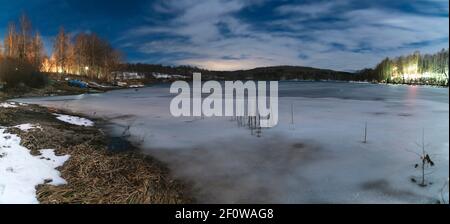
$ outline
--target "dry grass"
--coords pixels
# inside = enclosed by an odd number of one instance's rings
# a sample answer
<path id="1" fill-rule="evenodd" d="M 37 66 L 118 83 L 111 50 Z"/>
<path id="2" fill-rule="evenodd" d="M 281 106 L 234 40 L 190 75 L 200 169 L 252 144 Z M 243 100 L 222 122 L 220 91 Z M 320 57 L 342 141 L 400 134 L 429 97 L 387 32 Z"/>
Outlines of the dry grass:
<path id="1" fill-rule="evenodd" d="M 24 123 L 39 123 L 43 130 L 36 129 L 26 132 L 11 127 L 8 131 L 19 135 L 22 140 L 21 144 L 30 149 L 32 154 L 39 154 L 39 150 L 48 148 L 55 149 L 56 153 L 60 155 L 70 154 L 70 158 L 60 169 L 62 176 L 69 184 L 58 186 L 45 184 L 37 186 L 37 196 L 40 203 L 57 204 L 63 203 L 86 204 L 138 204 L 142 203 L 153 204 L 192 203 L 192 199 L 186 194 L 187 190 L 186 186 L 179 181 L 172 178 L 168 169 L 162 164 L 153 158 L 141 154 L 134 149 L 118 153 L 112 153 L 107 150 L 107 138 L 98 128 L 68 125 L 57 120 L 51 115 L 47 109 L 35 106 L 28 106 L 16 108 L 0 108 L 0 125 L 11 126 Z"/>
<path id="2" fill-rule="evenodd" d="M 69 148 L 71 157 L 61 169 L 62 176 L 69 184 L 61 186 L 42 185 L 38 187 L 37 195 L 40 202 L 45 203 L 81 203 L 98 204 L 149 203 L 165 204 L 168 203 L 184 203 L 189 202 L 182 193 L 183 186 L 172 179 L 168 178 L 168 172 L 155 161 L 143 157 L 133 153 L 110 154 L 103 150 L 93 149 L 92 146 L 82 144 Z"/>

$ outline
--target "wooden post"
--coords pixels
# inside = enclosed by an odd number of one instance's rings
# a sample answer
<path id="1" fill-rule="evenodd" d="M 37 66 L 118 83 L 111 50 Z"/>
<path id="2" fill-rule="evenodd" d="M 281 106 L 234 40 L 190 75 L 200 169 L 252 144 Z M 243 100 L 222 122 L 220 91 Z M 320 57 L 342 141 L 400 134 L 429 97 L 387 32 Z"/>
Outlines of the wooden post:
<path id="1" fill-rule="evenodd" d="M 291 124 L 294 125 L 294 107 L 292 102 L 291 105 Z"/>
<path id="2" fill-rule="evenodd" d="M 367 122 L 365 122 L 364 137 L 364 142 L 362 143 L 367 143 L 367 130 L 368 132 L 367 128 L 368 130 L 367 126 Z"/>
<path id="3" fill-rule="evenodd" d="M 425 158 L 426 154 L 425 149 L 424 130 L 423 128 L 422 135 L 422 159 L 421 157 L 422 161 L 422 180 L 421 185 L 424 186 L 425 186 L 425 166 L 426 160 Z"/>

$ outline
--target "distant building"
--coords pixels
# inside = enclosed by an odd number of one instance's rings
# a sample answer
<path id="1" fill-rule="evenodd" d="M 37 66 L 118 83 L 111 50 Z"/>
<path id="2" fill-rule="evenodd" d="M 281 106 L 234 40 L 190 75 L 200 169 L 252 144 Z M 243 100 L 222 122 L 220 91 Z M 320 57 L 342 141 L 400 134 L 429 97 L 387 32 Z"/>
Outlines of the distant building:
<path id="1" fill-rule="evenodd" d="M 181 79 L 186 78 L 185 76 L 173 74 L 168 74 L 158 73 L 154 72 L 153 74 L 152 72 L 152 76 L 157 79 Z"/>
<path id="2" fill-rule="evenodd" d="M 137 73 L 138 72 L 112 72 L 113 76 L 116 81 L 134 80 L 144 79 L 145 77 L 145 75 Z"/>

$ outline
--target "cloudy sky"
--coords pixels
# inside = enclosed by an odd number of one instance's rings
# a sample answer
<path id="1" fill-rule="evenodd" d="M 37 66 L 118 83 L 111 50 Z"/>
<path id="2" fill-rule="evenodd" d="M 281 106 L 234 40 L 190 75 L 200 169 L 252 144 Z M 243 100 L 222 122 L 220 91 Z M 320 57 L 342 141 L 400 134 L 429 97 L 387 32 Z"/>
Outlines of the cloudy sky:
<path id="1" fill-rule="evenodd" d="M 0 35 L 4 35 L 8 21 L 16 19 L 22 12 L 26 12 L 36 27 L 45 38 L 48 49 L 51 49 L 51 41 L 61 25 L 73 34 L 81 31 L 97 33 L 125 53 L 127 61 L 173 65 L 187 64 L 217 70 L 233 70 L 275 65 L 301 65 L 350 71 L 373 66 L 386 56 L 390 57 L 413 52 L 417 50 L 427 53 L 434 52 L 449 46 L 449 0 L 366 0 L 304 1 L 232 0 L 228 1 L 216 0 L 162 0 L 158 1 L 138 0 L 115 1 L 101 0 L 0 0 Z"/>

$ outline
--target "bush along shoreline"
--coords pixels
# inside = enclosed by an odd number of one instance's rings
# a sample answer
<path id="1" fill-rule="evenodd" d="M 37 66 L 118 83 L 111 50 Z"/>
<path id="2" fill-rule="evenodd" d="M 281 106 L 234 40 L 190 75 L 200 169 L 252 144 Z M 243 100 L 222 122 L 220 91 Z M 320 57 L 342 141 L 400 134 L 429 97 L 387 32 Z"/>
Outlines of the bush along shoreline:
<path id="1" fill-rule="evenodd" d="M 189 187 L 184 183 L 171 177 L 170 172 L 166 166 L 154 158 L 143 154 L 136 148 L 130 144 L 120 144 L 121 149 L 112 151 L 111 148 L 116 148 L 117 140 L 108 136 L 99 128 L 106 121 L 98 120 L 91 120 L 54 109 L 32 105 L 9 102 L 2 102 L 0 106 L 0 125 L 3 131 L 2 140 L 6 142 L 19 138 L 20 146 L 3 145 L 0 149 L 0 160 L 7 161 L 14 161 L 14 147 L 19 147 L 22 151 L 26 149 L 26 154 L 40 163 L 48 162 L 53 163 L 59 158 L 65 158 L 64 163 L 51 172 L 56 172 L 56 176 L 47 175 L 43 170 L 41 179 L 37 178 L 34 186 L 26 186 L 31 195 L 27 202 L 34 201 L 46 204 L 59 204 L 64 203 L 85 204 L 167 204 L 192 203 Z M 4 177 L 16 178 L 14 175 L 28 175 L 25 171 L 34 167 L 25 167 L 16 171 L 13 164 L 9 169 L 5 169 Z M 14 199 L 8 199 L 6 195 L 0 193 L 0 202 L 15 203 Z M 5 192 L 11 195 L 14 190 L 5 179 L 6 186 L 2 186 Z M 50 148 L 54 152 L 54 156 L 47 155 Z"/>

